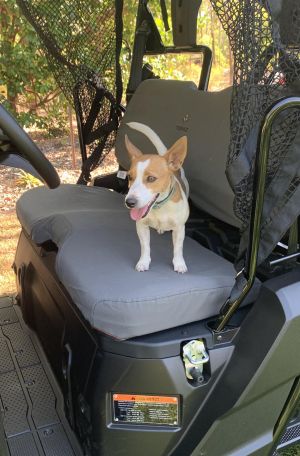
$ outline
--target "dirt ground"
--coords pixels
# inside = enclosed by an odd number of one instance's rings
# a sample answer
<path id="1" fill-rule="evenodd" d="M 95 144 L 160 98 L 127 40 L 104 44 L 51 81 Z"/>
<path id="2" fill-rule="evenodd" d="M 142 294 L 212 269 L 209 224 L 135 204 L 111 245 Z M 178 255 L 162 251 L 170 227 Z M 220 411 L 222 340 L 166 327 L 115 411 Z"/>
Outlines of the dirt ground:
<path id="1" fill-rule="evenodd" d="M 15 211 L 15 206 L 16 202 L 21 195 L 30 188 L 29 183 L 26 187 L 26 182 L 20 173 L 20 170 L 6 167 L 0 165 L 0 296 L 14 293 L 15 289 L 15 281 L 14 274 L 11 268 L 13 261 L 19 235 L 20 231 L 20 226 Z M 76 183 L 80 173 L 81 162 L 78 142 L 76 139 L 75 169 L 72 165 L 72 155 L 70 141 L 69 137 L 65 137 L 53 139 L 46 139 L 39 135 L 35 135 L 34 138 L 41 150 L 56 168 L 63 183 Z M 116 168 L 116 162 L 112 153 L 104 161 L 100 168 L 93 173 L 96 174 L 102 174 L 113 172 Z"/>

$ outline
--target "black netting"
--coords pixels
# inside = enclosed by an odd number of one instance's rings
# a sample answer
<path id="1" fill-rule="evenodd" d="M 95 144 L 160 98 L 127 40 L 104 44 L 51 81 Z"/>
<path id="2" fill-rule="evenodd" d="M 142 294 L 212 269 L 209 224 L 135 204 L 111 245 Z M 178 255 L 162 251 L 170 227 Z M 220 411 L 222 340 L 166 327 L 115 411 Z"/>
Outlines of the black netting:
<path id="1" fill-rule="evenodd" d="M 227 175 L 235 194 L 234 210 L 241 221 L 244 233 L 241 252 L 245 249 L 252 199 L 254 162 L 259 126 L 267 108 L 278 99 L 290 95 L 300 95 L 300 0 L 267 1 L 249 0 L 210 0 L 229 38 L 234 58 L 234 70 L 233 93 L 231 108 L 231 139 L 227 165 Z M 268 167 L 267 182 L 262 237 L 265 235 L 259 257 L 259 262 L 268 254 L 280 237 L 300 212 L 299 195 L 295 188 L 295 182 L 298 182 L 300 174 L 299 165 L 295 158 L 298 152 L 298 136 L 300 124 L 300 113 L 296 110 L 280 117 L 273 128 Z M 281 217 L 280 224 L 275 222 Z M 287 223 L 281 222 L 284 217 Z M 298 198 L 297 205 L 294 198 Z"/>
<path id="2" fill-rule="evenodd" d="M 82 132 L 82 140 L 81 149 L 83 161 L 83 169 L 81 181 L 88 179 L 90 171 L 96 167 L 113 147 L 120 114 L 119 108 L 122 95 L 122 81 L 119 61 L 122 39 L 122 16 L 123 0 L 70 0 L 66 1 L 56 0 L 16 0 L 19 6 L 39 35 L 51 68 L 58 83 L 67 98 L 73 105 L 76 111 Z"/>

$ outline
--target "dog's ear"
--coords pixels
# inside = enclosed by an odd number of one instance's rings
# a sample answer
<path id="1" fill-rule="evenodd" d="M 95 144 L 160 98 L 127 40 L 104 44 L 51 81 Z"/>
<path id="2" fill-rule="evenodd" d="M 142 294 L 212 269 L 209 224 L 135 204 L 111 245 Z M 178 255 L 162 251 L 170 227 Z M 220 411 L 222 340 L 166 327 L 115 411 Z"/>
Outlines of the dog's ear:
<path id="1" fill-rule="evenodd" d="M 174 172 L 180 169 L 183 163 L 187 153 L 187 136 L 182 136 L 184 137 L 179 138 L 173 145 L 166 153 L 164 156 L 167 161 L 169 168 Z"/>
<path id="2" fill-rule="evenodd" d="M 143 155 L 141 151 L 130 141 L 127 135 L 125 135 L 125 144 L 129 155 L 131 159 L 139 158 L 142 154 Z"/>

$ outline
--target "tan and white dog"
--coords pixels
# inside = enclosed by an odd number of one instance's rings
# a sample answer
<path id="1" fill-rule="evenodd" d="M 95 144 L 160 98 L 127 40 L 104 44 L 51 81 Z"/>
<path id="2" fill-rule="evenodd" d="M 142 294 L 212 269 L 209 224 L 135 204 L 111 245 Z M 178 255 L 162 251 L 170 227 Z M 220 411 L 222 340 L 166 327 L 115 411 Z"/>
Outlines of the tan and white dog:
<path id="1" fill-rule="evenodd" d="M 141 255 L 136 267 L 137 271 L 148 271 L 151 262 L 150 249 L 150 227 L 155 229 L 160 233 L 167 231 L 172 231 L 173 247 L 173 260 L 174 272 L 184 273 L 188 270 L 183 257 L 183 245 L 185 234 L 185 224 L 189 214 L 189 207 L 187 197 L 188 185 L 183 183 L 179 176 L 181 168 L 187 152 L 187 137 L 184 136 L 177 140 L 168 151 L 156 133 L 148 127 L 140 123 L 132 122 L 128 126 L 144 133 L 154 144 L 159 154 L 143 154 L 129 139 L 125 134 L 125 142 L 131 161 L 131 165 L 128 172 L 129 190 L 124 202 L 130 210 L 130 216 L 136 223 L 137 232 L 141 247 Z"/>

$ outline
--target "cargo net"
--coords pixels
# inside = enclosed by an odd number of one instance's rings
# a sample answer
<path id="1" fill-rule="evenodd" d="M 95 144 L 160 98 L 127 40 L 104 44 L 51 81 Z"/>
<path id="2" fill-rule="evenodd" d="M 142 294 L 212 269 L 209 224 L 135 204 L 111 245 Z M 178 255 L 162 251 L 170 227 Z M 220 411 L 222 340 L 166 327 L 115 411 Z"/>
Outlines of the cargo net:
<path id="1" fill-rule="evenodd" d="M 122 91 L 122 81 L 119 60 L 122 41 L 122 0 L 45 0 L 17 0 L 17 3 L 38 34 L 47 57 L 49 64 L 58 84 L 66 97 L 75 109 L 78 121 L 81 152 L 83 161 L 82 172 L 78 182 L 84 183 L 90 179 L 90 172 L 98 166 L 114 145 L 116 132 L 119 122 Z"/>
<path id="2" fill-rule="evenodd" d="M 300 95 L 300 0 L 284 0 L 280 2 L 252 0 L 210 0 L 229 38 L 234 58 L 234 70 L 233 93 L 231 107 L 231 140 L 227 164 L 227 177 L 235 193 L 234 212 L 241 221 L 243 234 L 240 249 L 240 257 L 245 251 L 247 243 L 252 200 L 254 164 L 259 127 L 267 108 L 280 98 L 292 95 Z M 259 263 L 269 255 L 276 244 L 300 213 L 299 185 L 300 181 L 300 111 L 295 109 L 282 114 L 273 127 L 268 165 L 267 178 L 259 257 Z"/>

